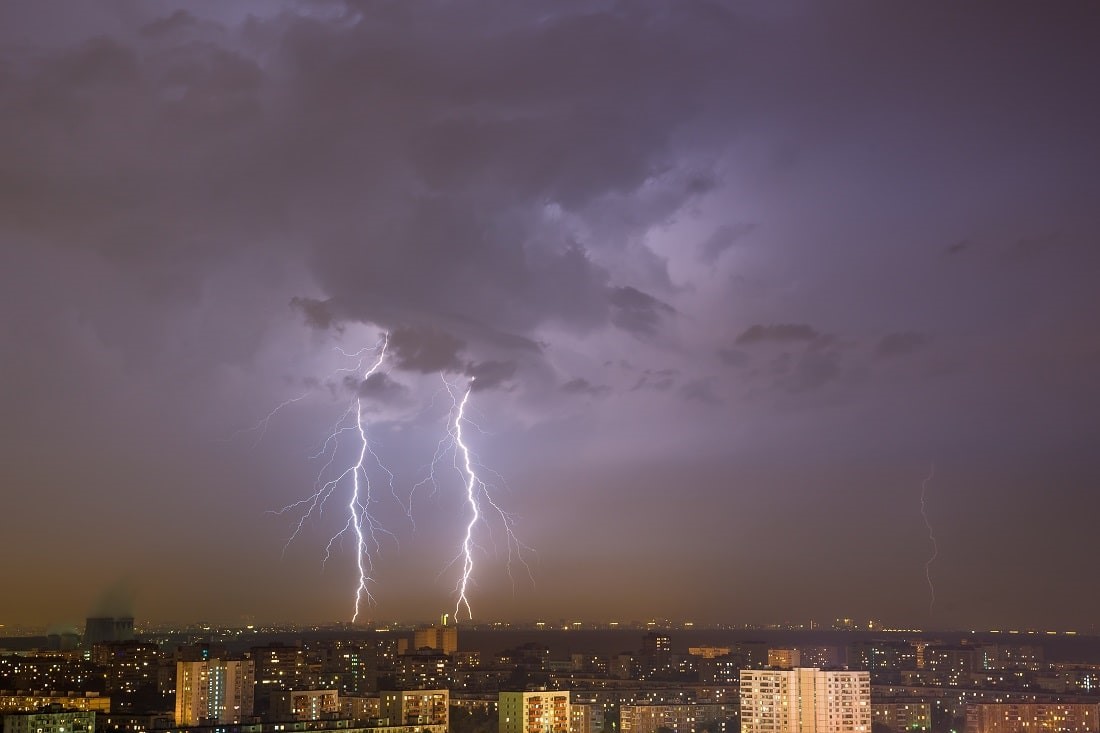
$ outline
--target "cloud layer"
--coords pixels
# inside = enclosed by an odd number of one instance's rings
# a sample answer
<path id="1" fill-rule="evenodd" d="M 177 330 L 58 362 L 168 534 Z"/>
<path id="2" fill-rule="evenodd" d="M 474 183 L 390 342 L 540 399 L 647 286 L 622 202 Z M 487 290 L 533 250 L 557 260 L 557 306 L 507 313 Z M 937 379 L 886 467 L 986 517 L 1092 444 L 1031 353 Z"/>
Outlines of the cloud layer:
<path id="1" fill-rule="evenodd" d="M 503 494 L 538 555 L 537 592 L 513 597 L 500 559 L 486 545 L 481 594 L 487 615 L 679 615 L 681 606 L 631 589 L 617 606 L 551 598 L 602 598 L 603 579 L 644 565 L 673 599 L 695 598 L 719 620 L 872 615 L 925 624 L 924 527 L 914 501 L 930 460 L 938 466 L 930 504 L 942 542 L 942 626 L 982 619 L 1076 623 L 1075 611 L 1006 604 L 1015 574 L 1059 557 L 1067 575 L 1050 578 L 1050 598 L 1073 593 L 1084 520 L 1096 500 L 1080 491 L 1100 474 L 1086 437 L 1095 432 L 1097 217 L 1100 112 L 1092 78 L 1092 4 L 1067 2 L 1039 15 L 1024 4 L 964 7 L 698 2 L 234 2 L 203 8 L 161 0 L 151 3 L 69 4 L 67 14 L 19 1 L 0 10 L 0 318 L 3 437 L 12 457 L 0 474 L 21 520 L 7 551 L 32 542 L 26 528 L 57 521 L 59 540 L 35 567 L 5 569 L 4 585 L 17 588 L 88 553 L 126 578 L 149 578 L 134 604 L 150 616 L 246 615 L 285 601 L 287 618 L 342 617 L 347 585 L 316 571 L 329 517 L 310 527 L 277 568 L 288 518 L 263 514 L 300 498 L 318 477 L 312 449 L 354 394 L 368 401 L 377 448 L 397 467 L 394 495 L 377 508 L 400 542 L 379 559 L 380 615 L 429 617 L 452 600 L 447 582 L 405 588 L 400 577 L 435 577 L 453 554 L 454 518 L 463 508 L 445 484 L 422 495 L 415 533 L 402 505 L 439 441 L 444 405 L 439 377 L 475 388 L 479 450 L 513 488 Z M 775 516 L 791 541 L 822 557 L 860 558 L 848 577 L 803 598 L 744 593 L 765 581 L 735 563 L 755 539 L 775 540 Z M 316 608 L 266 596 L 215 559 L 235 553 L 249 578 L 290 573 L 307 581 Z M 173 567 L 183 580 L 213 572 L 228 592 L 220 608 L 165 586 L 156 569 Z M 193 559 L 158 541 L 166 528 L 184 534 L 206 524 L 218 542 Z M 29 600 L 22 618 L 93 603 L 96 587 Z M 365 380 L 356 358 L 388 333 L 387 368 Z M 702 598 L 699 577 L 684 567 L 729 567 L 729 587 Z M 1015 537 L 1038 524 L 1063 528 L 1037 539 L 1033 561 L 1016 553 Z M 767 571 L 814 583 L 821 571 L 777 562 Z M 260 419 L 256 444 L 228 438 Z M 988 598 L 977 597 L 966 579 L 988 578 Z"/>

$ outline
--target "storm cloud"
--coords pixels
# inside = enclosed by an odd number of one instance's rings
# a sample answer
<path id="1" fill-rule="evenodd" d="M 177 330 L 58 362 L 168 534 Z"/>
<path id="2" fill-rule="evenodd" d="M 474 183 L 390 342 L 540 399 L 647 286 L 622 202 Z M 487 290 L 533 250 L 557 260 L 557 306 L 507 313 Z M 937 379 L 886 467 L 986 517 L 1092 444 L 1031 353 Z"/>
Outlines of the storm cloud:
<path id="1" fill-rule="evenodd" d="M 51 546 L 0 571 L 17 622 L 95 605 L 96 579 L 44 590 L 38 581 L 79 559 L 135 579 L 136 614 L 158 619 L 343 618 L 351 557 L 338 541 L 322 575 L 319 562 L 340 518 L 326 509 L 281 553 L 297 518 L 277 511 L 307 496 L 326 468 L 316 450 L 346 437 L 331 426 L 358 396 L 369 414 L 372 447 L 394 467 L 394 486 L 372 496 L 387 537 L 378 564 L 378 618 L 428 618 L 454 601 L 445 568 L 465 505 L 443 471 L 433 493 L 423 471 L 449 433 L 448 412 L 466 388 L 478 429 L 465 434 L 502 479 L 504 510 L 538 554 L 535 589 L 513 594 L 502 558 L 485 543 L 478 610 L 486 617 L 663 617 L 726 622 L 866 616 L 932 626 L 1007 623 L 1070 628 L 1100 601 L 1079 591 L 1095 509 L 1097 411 L 1098 191 L 1100 108 L 1095 88 L 1095 3 L 964 5 L 663 0 L 406 2 L 304 1 L 45 3 L 0 3 L 0 361 L 3 468 L 14 524 L 0 539 L 12 558 L 51 526 Z M 928 497 L 940 523 L 943 617 L 927 618 L 924 529 L 912 499 L 933 459 L 938 471 Z M 777 541 L 770 517 L 783 517 L 784 557 L 844 558 L 846 574 L 821 587 L 819 574 L 767 559 L 756 569 L 738 562 L 747 548 Z M 1042 569 L 1047 594 L 1019 603 L 1016 577 Z M 649 586 L 606 593 L 606 580 L 645 567 Z M 728 570 L 728 584 L 700 583 L 693 569 Z M 162 537 L 208 537 L 190 556 Z M 768 594 L 746 594 L 780 574 L 794 581 Z M 303 592 L 289 599 L 274 577 L 294 577 Z M 972 578 L 982 577 L 989 599 L 976 599 Z M 187 591 L 215 585 L 217 600 Z"/>

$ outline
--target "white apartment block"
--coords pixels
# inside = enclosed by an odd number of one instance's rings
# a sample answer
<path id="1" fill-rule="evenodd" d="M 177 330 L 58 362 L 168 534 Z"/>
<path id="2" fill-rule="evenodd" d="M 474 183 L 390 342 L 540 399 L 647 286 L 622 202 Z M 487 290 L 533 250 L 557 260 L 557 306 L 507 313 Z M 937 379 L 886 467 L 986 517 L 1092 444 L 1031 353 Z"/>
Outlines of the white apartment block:
<path id="1" fill-rule="evenodd" d="M 740 674 L 741 726 L 742 733 L 871 733 L 870 681 L 869 672 L 819 670 L 815 668 L 797 668 L 789 670 L 742 670 Z"/>
<path id="2" fill-rule="evenodd" d="M 180 726 L 196 726 L 208 721 L 223 724 L 241 723 L 253 714 L 254 700 L 254 663 L 251 659 L 239 660 L 212 660 L 188 662 L 182 661 L 177 663 L 175 723 Z"/>

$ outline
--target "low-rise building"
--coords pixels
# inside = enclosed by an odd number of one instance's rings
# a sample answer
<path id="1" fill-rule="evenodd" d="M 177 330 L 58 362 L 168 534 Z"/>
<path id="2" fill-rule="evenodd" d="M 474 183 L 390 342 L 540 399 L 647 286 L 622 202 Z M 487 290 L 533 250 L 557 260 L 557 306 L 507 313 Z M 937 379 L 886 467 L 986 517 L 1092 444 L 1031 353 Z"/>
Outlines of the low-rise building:
<path id="1" fill-rule="evenodd" d="M 1100 712 L 1096 703 L 971 703 L 966 706 L 966 733 L 1095 733 L 1100 730 Z"/>
<path id="2" fill-rule="evenodd" d="M 63 710 L 90 711 L 104 713 L 109 712 L 111 705 L 111 696 L 101 695 L 97 692 L 73 693 L 64 694 L 54 693 L 47 693 L 25 694 L 12 691 L 0 692 L 0 713 L 17 712 L 33 712 L 52 705 L 58 705 Z"/>
<path id="3" fill-rule="evenodd" d="M 65 710 L 58 704 L 51 704 L 33 712 L 13 712 L 3 714 L 3 733 L 94 733 L 96 712 L 92 711 L 72 710 Z"/>
<path id="4" fill-rule="evenodd" d="M 333 718 L 341 713 L 340 699 L 337 689 L 327 690 L 307 690 L 275 691 L 271 693 L 269 718 L 276 721 L 299 720 L 318 720 L 326 717 Z"/>

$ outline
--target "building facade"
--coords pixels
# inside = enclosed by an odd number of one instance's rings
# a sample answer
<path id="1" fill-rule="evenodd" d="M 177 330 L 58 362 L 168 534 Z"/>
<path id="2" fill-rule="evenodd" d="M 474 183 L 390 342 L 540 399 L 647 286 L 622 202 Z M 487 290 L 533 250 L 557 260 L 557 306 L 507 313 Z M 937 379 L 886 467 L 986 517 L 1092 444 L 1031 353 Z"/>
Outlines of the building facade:
<path id="1" fill-rule="evenodd" d="M 195 726 L 207 722 L 222 724 L 239 723 L 252 716 L 254 696 L 254 664 L 251 659 L 235 660 L 210 659 L 203 661 L 181 661 L 177 663 L 175 721 L 178 726 Z"/>
<path id="2" fill-rule="evenodd" d="M 932 704 L 926 701 L 915 700 L 894 700 L 872 703 L 872 721 L 893 731 L 902 732 L 928 732 L 931 728 Z"/>
<path id="3" fill-rule="evenodd" d="M 1100 730 L 1098 719 L 1098 705 L 1094 703 L 1019 703 L 975 703 L 966 705 L 966 733 L 1095 733 Z"/>
<path id="4" fill-rule="evenodd" d="M 790 670 L 742 670 L 740 674 L 741 733 L 868 733 L 871 729 L 870 678 L 867 672 L 821 670 L 816 668 L 798 668 Z"/>
<path id="5" fill-rule="evenodd" d="M 111 697 L 94 692 L 88 692 L 79 694 L 74 693 L 64 694 L 0 694 L 0 714 L 15 712 L 34 712 L 42 708 L 56 705 L 63 710 L 69 710 L 90 711 L 104 713 L 109 712 L 111 705 Z"/>
<path id="6" fill-rule="evenodd" d="M 768 651 L 768 666 L 780 669 L 791 669 L 801 666 L 800 650 L 793 648 L 770 648 Z"/>
<path id="7" fill-rule="evenodd" d="M 302 690 L 273 692 L 270 701 L 270 719 L 277 721 L 300 720 L 318 720 L 324 718 L 334 718 L 341 714 L 341 702 L 337 689 L 326 690 Z"/>
<path id="8" fill-rule="evenodd" d="M 51 704 L 34 712 L 8 713 L 3 715 L 3 733 L 95 733 L 95 711 L 63 710 L 58 704 Z"/>
<path id="9" fill-rule="evenodd" d="M 388 720 L 390 726 L 443 726 L 445 730 L 449 723 L 449 692 L 446 688 L 432 690 L 409 690 L 387 691 L 380 693 L 380 717 Z"/>
<path id="10" fill-rule="evenodd" d="M 458 651 L 458 626 L 441 624 L 420 627 L 414 630 L 413 641 L 413 649 L 416 650 L 425 648 L 439 651 L 445 654 L 453 654 Z"/>
<path id="11" fill-rule="evenodd" d="M 569 691 L 536 691 L 534 692 L 501 692 L 498 699 L 499 733 L 570 733 L 571 712 Z"/>
<path id="12" fill-rule="evenodd" d="M 726 730 L 726 722 L 737 718 L 736 705 L 697 703 L 683 703 L 681 704 L 658 704 L 620 705 L 620 733 L 656 733 L 660 730 L 670 730 L 676 733 L 694 733 L 702 728 L 705 724 L 714 723 L 713 728 L 718 731 Z M 731 728 L 727 733 L 736 733 Z"/>

